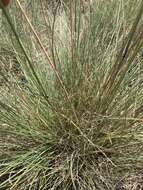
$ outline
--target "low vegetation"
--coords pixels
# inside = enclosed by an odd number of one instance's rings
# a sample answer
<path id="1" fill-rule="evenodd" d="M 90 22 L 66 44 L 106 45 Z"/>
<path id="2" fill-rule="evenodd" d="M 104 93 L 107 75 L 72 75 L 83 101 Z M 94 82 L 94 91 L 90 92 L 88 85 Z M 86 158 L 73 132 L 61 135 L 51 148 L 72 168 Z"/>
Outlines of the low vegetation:
<path id="1" fill-rule="evenodd" d="M 17 0 L 12 2 L 11 6 L 6 8 L 2 7 L 2 25 L 0 33 L 0 189 L 23 190 L 114 190 L 123 188 L 127 190 L 135 189 L 142 189 L 143 182 L 141 177 L 143 160 L 143 120 L 142 116 L 143 110 L 143 65 L 143 54 L 142 50 L 143 42 L 143 28 L 142 24 L 143 0 L 102 0 L 84 1 L 80 0 L 60 1 L 50 4 L 45 0 L 34 0 L 29 3 Z"/>

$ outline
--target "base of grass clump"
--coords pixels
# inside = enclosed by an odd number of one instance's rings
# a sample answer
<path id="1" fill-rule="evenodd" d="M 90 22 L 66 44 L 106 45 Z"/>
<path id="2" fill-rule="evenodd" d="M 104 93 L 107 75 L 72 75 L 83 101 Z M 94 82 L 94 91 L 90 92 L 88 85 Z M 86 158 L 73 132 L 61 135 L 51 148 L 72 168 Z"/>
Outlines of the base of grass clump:
<path id="1" fill-rule="evenodd" d="M 54 12 L 53 17 L 48 17 L 51 13 L 46 14 L 42 2 L 36 4 L 39 16 L 34 20 L 32 25 L 27 14 L 22 7 L 20 2 L 17 1 L 19 7 L 22 12 L 22 19 L 25 31 L 21 38 L 17 29 L 6 10 L 2 9 L 10 27 L 9 30 L 13 32 L 13 37 L 9 36 L 9 43 L 13 45 L 16 59 L 21 66 L 27 82 L 22 88 L 17 81 L 14 87 L 7 94 L 0 103 L 0 189 L 23 190 L 108 190 L 125 187 L 128 182 L 122 179 L 132 172 L 133 176 L 142 166 L 142 156 L 143 148 L 142 137 L 143 133 L 142 126 L 142 100 L 143 96 L 142 85 L 142 59 L 141 54 L 142 40 L 140 32 L 140 21 L 143 10 L 143 3 L 140 4 L 139 9 L 131 9 L 137 4 L 128 0 L 126 6 L 123 6 L 122 2 L 110 2 L 97 0 L 95 8 L 90 2 L 86 14 L 82 10 L 82 6 L 81 1 L 74 1 L 69 3 L 67 8 L 65 3 L 61 12 L 59 13 Z M 135 15 L 132 22 L 125 18 L 124 13 L 130 10 Z M 38 24 L 40 32 L 48 26 L 47 35 L 48 40 L 46 41 L 46 35 L 35 30 Z M 27 38 L 29 43 L 25 43 L 24 36 L 28 30 Z M 124 30 L 128 21 L 129 29 Z M 10 81 L 7 81 L 7 86 L 11 86 Z M 116 10 L 116 14 L 114 13 L 113 6 Z M 62 22 L 58 29 L 58 23 Z M 106 11 L 108 7 L 111 11 Z M 7 55 L 2 55 L 3 59 Z M 134 186 L 126 186 L 131 188 Z M 121 181 L 123 185 L 118 182 Z"/>

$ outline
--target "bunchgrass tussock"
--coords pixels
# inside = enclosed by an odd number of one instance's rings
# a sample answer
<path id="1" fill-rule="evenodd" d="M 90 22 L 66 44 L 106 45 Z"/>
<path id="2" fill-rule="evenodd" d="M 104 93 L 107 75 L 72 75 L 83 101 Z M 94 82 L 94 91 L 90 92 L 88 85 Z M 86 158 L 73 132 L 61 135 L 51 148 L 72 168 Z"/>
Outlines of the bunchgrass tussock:
<path id="1" fill-rule="evenodd" d="M 143 1 L 130 0 L 124 1 L 96 0 L 86 2 L 81 0 L 57 1 L 51 4 L 42 0 L 29 3 L 17 1 L 15 5 L 14 1 L 8 9 L 1 5 L 2 11 L 2 25 L 0 35 L 0 137 L 0 189 L 23 190 L 105 190 L 116 189 L 117 183 L 125 177 L 141 170 L 143 154 L 143 120 L 142 116 L 143 108 L 143 66 L 143 57 L 142 53 L 143 41 L 142 19 L 143 9 Z"/>

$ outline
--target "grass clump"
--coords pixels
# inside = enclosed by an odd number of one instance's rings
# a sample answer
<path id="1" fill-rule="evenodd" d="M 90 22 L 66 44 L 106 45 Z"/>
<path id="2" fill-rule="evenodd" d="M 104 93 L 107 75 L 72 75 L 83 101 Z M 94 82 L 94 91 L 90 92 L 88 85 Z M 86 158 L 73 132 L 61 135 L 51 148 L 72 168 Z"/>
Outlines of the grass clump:
<path id="1" fill-rule="evenodd" d="M 142 88 L 142 54 L 141 50 L 143 43 L 143 36 L 141 22 L 143 10 L 143 1 L 138 2 L 129 0 L 125 4 L 121 1 L 94 1 L 87 4 L 84 13 L 82 1 L 71 1 L 67 4 L 64 2 L 57 3 L 56 7 L 52 13 L 44 7 L 44 1 L 35 2 L 31 5 L 33 9 L 38 7 L 37 12 L 38 17 L 34 17 L 27 4 L 22 4 L 17 0 L 17 4 L 19 8 L 18 12 L 11 11 L 16 8 L 14 4 L 9 13 L 6 9 L 2 7 L 5 20 L 5 26 L 0 42 L 7 49 L 11 48 L 12 56 L 15 56 L 11 63 L 17 63 L 20 65 L 26 80 L 23 85 L 17 80 L 10 80 L 5 77 L 5 72 L 2 74 L 8 89 L 6 97 L 0 96 L 0 182 L 0 189 L 37 189 L 41 190 L 52 189 L 72 190 L 78 189 L 85 190 L 102 189 L 116 189 L 116 184 L 120 179 L 141 169 L 142 165 L 142 152 L 143 146 L 142 137 L 143 133 L 142 122 L 142 99 L 143 95 Z M 5 58 L 11 60 L 5 53 L 0 59 L 2 63 Z M 132 14 L 132 20 L 128 14 L 128 12 Z M 14 33 L 11 35 L 7 34 L 10 31 Z M 4 38 L 8 40 L 4 45 Z"/>

